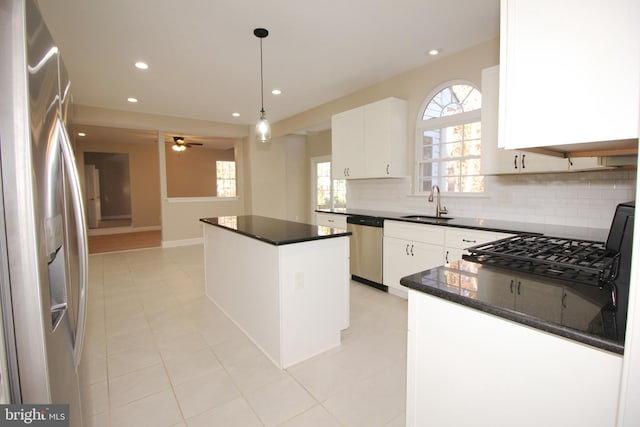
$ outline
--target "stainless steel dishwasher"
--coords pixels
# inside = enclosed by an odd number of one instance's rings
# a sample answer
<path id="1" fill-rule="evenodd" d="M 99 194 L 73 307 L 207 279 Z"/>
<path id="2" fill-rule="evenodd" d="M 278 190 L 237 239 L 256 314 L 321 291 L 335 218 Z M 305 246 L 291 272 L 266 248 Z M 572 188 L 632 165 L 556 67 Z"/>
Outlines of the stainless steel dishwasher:
<path id="1" fill-rule="evenodd" d="M 347 230 L 353 233 L 350 239 L 350 271 L 352 279 L 388 292 L 388 287 L 383 284 L 383 218 L 366 216 L 356 216 L 347 216 Z"/>

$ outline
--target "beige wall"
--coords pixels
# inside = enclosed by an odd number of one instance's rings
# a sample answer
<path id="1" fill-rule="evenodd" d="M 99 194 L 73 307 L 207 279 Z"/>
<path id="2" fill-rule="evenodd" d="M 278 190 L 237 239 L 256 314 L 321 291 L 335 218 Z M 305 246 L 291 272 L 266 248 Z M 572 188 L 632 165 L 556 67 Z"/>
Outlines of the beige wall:
<path id="1" fill-rule="evenodd" d="M 124 153 L 129 154 L 129 164 L 132 228 L 157 227 L 161 226 L 160 209 L 160 175 L 157 149 L 154 144 L 117 142 L 101 143 L 85 143 L 76 141 L 76 155 L 80 177 L 84 188 L 84 166 L 83 161 L 85 152 Z"/>
<path id="2" fill-rule="evenodd" d="M 171 145 L 165 144 L 165 151 L 167 182 L 167 197 L 217 197 L 216 180 L 216 161 L 234 161 L 234 149 L 223 150 L 209 149 L 202 146 L 194 146 L 182 152 L 176 152 L 172 150 Z"/>

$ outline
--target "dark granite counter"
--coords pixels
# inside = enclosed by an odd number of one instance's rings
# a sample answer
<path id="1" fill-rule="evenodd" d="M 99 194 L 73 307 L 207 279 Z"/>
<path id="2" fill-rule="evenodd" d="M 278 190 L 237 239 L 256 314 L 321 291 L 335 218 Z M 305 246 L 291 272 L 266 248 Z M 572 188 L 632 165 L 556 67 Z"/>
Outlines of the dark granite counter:
<path id="1" fill-rule="evenodd" d="M 231 216 L 207 218 L 200 219 L 201 222 L 226 229 L 273 245 L 283 245 L 303 242 L 328 238 L 339 237 L 351 235 L 351 232 L 341 229 L 295 222 L 254 215 L 249 215 L 245 216 Z"/>
<path id="2" fill-rule="evenodd" d="M 611 287 L 600 288 L 533 276 L 461 260 L 449 264 L 404 277 L 400 282 L 403 286 L 516 322 L 605 350 L 620 354 L 624 353 L 624 335 L 618 332 L 625 329 L 621 323 L 626 321 L 626 313 L 617 313 L 613 307 Z"/>
<path id="3" fill-rule="evenodd" d="M 473 229 L 506 233 L 512 234 L 529 233 L 543 234 L 548 236 L 604 242 L 607 238 L 609 230 L 592 228 L 531 223 L 481 218 L 461 218 L 422 220 L 417 220 L 403 217 L 410 215 L 411 213 L 351 209 L 330 211 L 326 210 L 318 210 L 318 212 L 322 212 L 348 215 L 358 215 L 382 218 L 388 220 L 404 221 L 423 224 L 444 226 Z"/>

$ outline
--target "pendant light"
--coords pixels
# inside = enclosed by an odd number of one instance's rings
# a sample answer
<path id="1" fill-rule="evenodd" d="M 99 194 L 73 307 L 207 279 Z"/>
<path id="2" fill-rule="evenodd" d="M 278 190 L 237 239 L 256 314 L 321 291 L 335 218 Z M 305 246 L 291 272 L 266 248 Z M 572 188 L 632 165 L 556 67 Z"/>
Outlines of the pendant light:
<path id="1" fill-rule="evenodd" d="M 268 36 L 268 30 L 261 28 L 256 28 L 254 31 L 254 35 L 260 39 L 260 70 L 261 92 L 261 104 L 260 117 L 256 125 L 256 137 L 258 141 L 265 143 L 271 139 L 271 128 L 266 116 L 264 108 L 264 99 L 263 76 L 262 44 L 262 40 Z"/>

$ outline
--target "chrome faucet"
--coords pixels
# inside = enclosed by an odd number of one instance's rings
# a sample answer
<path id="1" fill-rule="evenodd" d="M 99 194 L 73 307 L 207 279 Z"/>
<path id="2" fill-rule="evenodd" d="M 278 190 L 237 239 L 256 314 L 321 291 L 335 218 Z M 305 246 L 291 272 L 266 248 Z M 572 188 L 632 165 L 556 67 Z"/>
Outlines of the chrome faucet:
<path id="1" fill-rule="evenodd" d="M 448 212 L 447 208 L 443 206 L 441 206 L 440 197 L 440 190 L 438 185 L 433 185 L 430 194 L 428 198 L 428 202 L 433 202 L 434 198 L 434 190 L 436 193 L 436 217 L 439 218 L 443 215 L 441 214 L 447 214 Z"/>

